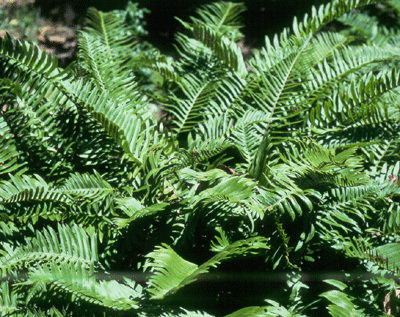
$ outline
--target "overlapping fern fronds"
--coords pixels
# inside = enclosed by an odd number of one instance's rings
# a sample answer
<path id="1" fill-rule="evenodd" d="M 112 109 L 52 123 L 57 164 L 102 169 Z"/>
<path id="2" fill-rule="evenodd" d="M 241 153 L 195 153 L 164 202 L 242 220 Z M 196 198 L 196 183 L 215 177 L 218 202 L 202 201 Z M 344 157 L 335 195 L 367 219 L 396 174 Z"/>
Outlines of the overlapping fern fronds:
<path id="1" fill-rule="evenodd" d="M 113 316 L 115 311 L 142 316 L 209 316 L 213 309 L 229 302 L 218 316 L 306 316 L 324 309 L 333 316 L 376 314 L 377 300 L 389 288 L 384 276 L 388 271 L 398 276 L 399 208 L 399 85 L 397 37 L 398 30 L 380 27 L 378 21 L 350 11 L 379 2 L 372 0 L 335 0 L 319 7 L 271 39 L 267 37 L 265 45 L 246 62 L 236 42 L 242 39 L 240 15 L 246 8 L 242 3 L 220 2 L 202 7 L 191 21 L 181 21 L 186 33 L 176 36 L 178 55 L 175 59 L 160 55 L 152 62 L 151 70 L 163 77 L 158 91 L 144 96 L 131 69 L 149 65 L 131 54 L 140 48 L 129 27 L 115 14 L 89 9 L 88 26 L 80 33 L 78 61 L 65 70 L 58 68 L 57 60 L 34 45 L 6 37 L 0 41 L 0 217 L 1 238 L 0 253 L 1 286 L 0 309 L 11 314 L 42 315 L 46 309 L 55 316 Z M 296 270 L 318 272 L 321 261 L 336 262 L 343 271 L 354 269 L 382 276 L 364 288 L 329 279 L 328 285 L 340 288 L 322 293 L 320 302 L 301 295 L 307 287 L 299 278 L 289 278 L 284 292 L 268 286 L 264 279 L 273 270 L 279 273 Z M 217 275 L 228 272 L 256 274 L 262 289 L 249 294 L 244 280 L 230 287 L 211 287 L 201 279 L 211 270 Z M 324 26 L 340 17 L 351 28 L 338 32 L 325 30 Z M 195 293 L 202 305 L 190 303 L 190 295 L 198 284 L 211 296 L 209 307 L 200 291 Z M 121 278 L 115 281 L 114 271 L 122 271 L 135 279 Z M 250 297 L 254 298 L 255 306 L 243 301 Z"/>

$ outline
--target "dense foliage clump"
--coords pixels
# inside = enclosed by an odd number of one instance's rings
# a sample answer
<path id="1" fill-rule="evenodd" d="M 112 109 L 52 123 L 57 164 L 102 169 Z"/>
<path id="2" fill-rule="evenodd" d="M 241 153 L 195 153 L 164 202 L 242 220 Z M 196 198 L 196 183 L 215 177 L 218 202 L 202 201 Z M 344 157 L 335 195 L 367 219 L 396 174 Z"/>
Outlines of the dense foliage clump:
<path id="1" fill-rule="evenodd" d="M 360 8 L 379 2 L 372 0 L 335 0 L 318 8 L 273 38 L 266 38 L 265 46 L 246 61 L 237 44 L 242 38 L 240 14 L 246 9 L 242 3 L 219 2 L 202 7 L 190 21 L 180 21 L 186 31 L 176 36 L 179 58 L 173 59 L 160 53 L 150 45 L 136 41 L 141 32 L 137 5 L 130 4 L 126 11 L 105 13 L 90 8 L 87 27 L 80 33 L 78 60 L 65 69 L 57 67 L 57 60 L 31 44 L 6 37 L 0 40 L 0 203 L 1 251 L 0 314 L 10 316 L 314 316 L 379 316 L 397 313 L 396 294 L 400 261 L 399 152 L 399 29 L 382 26 Z M 388 1 L 385 5 L 396 15 L 400 8 L 398 1 Z M 343 26 L 336 33 L 327 25 L 335 20 Z"/>

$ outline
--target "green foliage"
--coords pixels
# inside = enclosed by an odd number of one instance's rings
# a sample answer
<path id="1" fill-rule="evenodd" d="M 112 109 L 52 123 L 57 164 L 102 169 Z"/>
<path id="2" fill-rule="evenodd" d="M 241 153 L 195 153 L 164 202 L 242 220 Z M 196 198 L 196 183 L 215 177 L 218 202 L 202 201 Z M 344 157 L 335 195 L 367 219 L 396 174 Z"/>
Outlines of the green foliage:
<path id="1" fill-rule="evenodd" d="M 400 130 L 398 28 L 382 26 L 361 7 L 379 2 L 371 0 L 335 0 L 316 9 L 271 39 L 266 37 L 265 46 L 246 61 L 237 43 L 242 37 L 240 15 L 246 9 L 243 3 L 221 2 L 203 6 L 190 21 L 181 21 L 185 31 L 176 36 L 179 58 L 173 59 L 136 40 L 145 32 L 140 24 L 145 11 L 130 2 L 124 11 L 104 13 L 92 8 L 88 11 L 87 26 L 79 35 L 78 61 L 65 69 L 58 68 L 57 60 L 28 42 L 21 42 L 8 36 L 0 40 L 0 275 L 0 314 L 11 316 L 268 316 L 382 316 L 384 297 L 399 288 L 399 208 Z M 395 0 L 384 4 L 394 12 L 400 8 Z M 338 32 L 328 23 L 338 20 L 344 27 Z M 334 271 L 338 278 L 325 280 L 326 271 Z"/>

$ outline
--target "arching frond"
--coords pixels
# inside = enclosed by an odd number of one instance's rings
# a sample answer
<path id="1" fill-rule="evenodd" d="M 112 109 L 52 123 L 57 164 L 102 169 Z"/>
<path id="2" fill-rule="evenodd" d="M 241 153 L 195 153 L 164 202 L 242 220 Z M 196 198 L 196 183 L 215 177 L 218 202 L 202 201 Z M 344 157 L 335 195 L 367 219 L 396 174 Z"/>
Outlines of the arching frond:
<path id="1" fill-rule="evenodd" d="M 363 310 L 359 308 L 353 303 L 351 298 L 343 292 L 335 290 L 331 290 L 333 291 L 326 292 L 320 295 L 321 296 L 327 299 L 332 303 L 327 308 L 329 312 L 331 317 L 343 317 L 348 316 L 363 317 L 367 316 L 363 312 Z"/>
<path id="2" fill-rule="evenodd" d="M 10 175 L 11 178 L 11 182 L 3 181 L 0 184 L 0 203 L 1 205 L 12 203 L 26 201 L 35 201 L 33 200 L 41 201 L 45 200 L 58 201 L 63 201 L 65 202 L 69 199 L 63 194 L 51 189 L 50 187 L 40 176 L 36 175 L 36 177 L 29 177 L 26 175 L 18 176 L 14 176 Z"/>
<path id="3" fill-rule="evenodd" d="M 314 188 L 313 184 L 313 178 L 316 177 L 316 183 L 321 190 L 325 181 L 327 186 L 349 186 L 364 185 L 368 183 L 369 179 L 366 174 L 362 169 L 362 158 L 354 155 L 357 149 L 356 147 L 351 147 L 338 153 L 333 149 L 326 149 L 316 143 L 312 143 L 308 148 L 304 148 L 301 154 L 294 147 L 293 152 L 298 152 L 294 155 L 288 154 L 291 158 L 290 161 L 284 160 L 291 168 L 285 171 L 289 177 L 297 178 L 298 186 L 304 187 L 303 181 L 307 183 L 306 188 Z M 298 146 L 302 147 L 302 143 L 298 143 Z M 293 170 L 294 174 L 290 175 Z"/>
<path id="4" fill-rule="evenodd" d="M 204 24 L 208 26 L 220 34 L 234 41 L 239 40 L 242 36 L 239 30 L 242 27 L 241 22 L 241 18 L 240 14 L 244 12 L 246 8 L 243 3 L 223 2 L 218 3 L 214 3 L 207 5 L 205 5 L 196 11 L 200 18 L 201 19 L 193 18 L 192 17 L 192 21 Z"/>
<path id="5" fill-rule="evenodd" d="M 246 161 L 249 169 L 254 160 L 257 152 L 263 143 L 263 137 L 265 133 L 268 129 L 272 120 L 270 114 L 260 111 L 249 110 L 244 113 L 242 117 L 237 120 L 234 127 L 231 130 L 231 139 L 241 153 L 243 157 Z"/>
<path id="6" fill-rule="evenodd" d="M 335 0 L 319 7 L 318 10 L 313 6 L 311 16 L 305 15 L 303 21 L 298 23 L 296 18 L 294 19 L 293 26 L 293 31 L 296 36 L 307 34 L 307 35 L 314 34 L 323 26 L 330 22 L 334 21 L 342 15 L 351 10 L 364 6 L 372 4 L 379 2 L 375 0 L 349 0 L 345 1 L 339 0 Z"/>
<path id="7" fill-rule="evenodd" d="M 180 257 L 172 248 L 165 244 L 157 248 L 157 249 L 146 256 L 153 259 L 153 263 L 147 265 L 147 267 L 153 267 L 154 276 L 149 281 L 149 291 L 153 299 L 161 299 L 174 293 L 184 286 L 197 280 L 199 275 L 209 272 L 211 267 L 216 267 L 222 261 L 236 255 L 245 254 L 252 250 L 263 249 L 267 249 L 270 247 L 266 244 L 266 240 L 260 237 L 257 237 L 244 240 L 240 240 L 228 245 L 220 251 L 208 261 L 199 266 L 193 263 L 187 261 Z"/>
<path id="8" fill-rule="evenodd" d="M 6 251 L 0 259 L 0 269 L 3 276 L 15 268 L 19 269 L 23 267 L 30 266 L 34 267 L 39 263 L 51 263 L 55 265 L 70 264 L 78 265 L 89 268 L 91 264 L 99 261 L 97 250 L 97 235 L 95 234 L 91 237 L 81 228 L 77 224 L 71 227 L 67 226 L 58 225 L 58 235 L 54 229 L 50 228 L 41 232 L 36 232 L 36 237 L 32 239 L 26 239 L 26 244 L 18 247 L 14 249 L 9 246 L 4 246 Z"/>
<path id="9" fill-rule="evenodd" d="M 83 81 L 77 81 L 74 86 L 67 85 L 65 93 L 69 96 L 95 119 L 104 129 L 126 152 L 129 157 L 136 162 L 140 163 L 145 154 L 145 150 L 158 138 L 155 126 L 151 121 L 150 114 L 145 113 L 145 105 L 134 100 L 132 104 L 126 103 L 118 103 L 109 97 L 108 92 L 101 92 L 90 84 L 84 84 Z"/>
<path id="10" fill-rule="evenodd" d="M 67 293 L 72 295 L 72 297 L 83 301 L 116 310 L 122 310 L 139 309 L 138 300 L 142 295 L 141 287 L 132 288 L 130 284 L 129 286 L 113 281 L 96 281 L 93 265 L 87 270 L 78 265 L 64 263 L 59 265 L 53 264 L 46 266 L 39 266 L 31 270 L 28 280 L 22 284 L 27 285 L 33 285 L 37 283 L 44 283 L 49 284 L 52 289 Z"/>
<path id="11" fill-rule="evenodd" d="M 66 180 L 64 184 L 58 191 L 74 199 L 87 199 L 88 196 L 94 202 L 103 200 L 109 195 L 116 191 L 109 183 L 102 179 L 100 175 L 95 171 L 94 175 L 86 174 L 74 174 Z"/>
<path id="12" fill-rule="evenodd" d="M 186 77 L 180 85 L 185 97 L 185 99 L 174 96 L 172 97 L 173 105 L 172 103 L 166 106 L 166 110 L 174 115 L 173 121 L 176 125 L 175 130 L 177 135 L 178 134 L 191 131 L 197 124 L 203 120 L 203 116 L 206 112 L 211 99 L 215 93 L 216 82 L 212 81 L 202 81 L 193 77 Z"/>
<path id="13" fill-rule="evenodd" d="M 263 188 L 259 189 L 261 196 L 260 200 L 267 212 L 271 212 L 278 209 L 281 214 L 288 213 L 293 221 L 296 217 L 296 212 L 300 217 L 303 213 L 303 210 L 311 211 L 313 209 L 313 205 L 311 201 L 307 196 L 317 196 L 313 190 L 303 190 L 296 186 L 296 184 L 281 172 L 276 170 L 274 172 L 275 176 L 273 180 L 268 181 L 269 188 Z M 306 209 L 302 206 L 308 207 Z"/>
<path id="14" fill-rule="evenodd" d="M 0 175 L 10 173 L 16 173 L 19 169 L 19 173 L 23 172 L 22 168 L 24 164 L 22 163 L 18 163 L 18 155 L 20 154 L 16 147 L 10 130 L 7 124 L 1 116 L 0 118 L 0 144 L 2 144 L 0 151 Z"/>
<path id="15" fill-rule="evenodd" d="M 210 48 L 214 53 L 228 68 L 244 77 L 247 73 L 246 67 L 244 63 L 242 54 L 239 47 L 235 43 L 224 37 L 220 35 L 216 32 L 206 25 L 194 23 L 192 30 L 194 38 L 198 40 L 206 46 Z"/>
<path id="16" fill-rule="evenodd" d="M 106 90 L 119 98 L 129 98 L 133 91 L 132 89 L 134 84 L 133 78 L 129 74 L 131 65 L 128 56 L 124 51 L 133 50 L 135 45 L 134 41 L 127 36 L 128 32 L 128 27 L 123 25 L 113 12 L 104 13 L 93 8 L 89 8 L 88 13 L 88 25 L 85 30 L 85 32 L 81 32 L 79 43 L 80 50 L 78 55 L 80 59 L 80 66 L 84 68 L 89 74 L 88 78 L 92 78 L 99 89 L 102 91 Z"/>
<path id="17" fill-rule="evenodd" d="M 397 38 L 400 34 L 393 29 L 388 29 L 384 26 L 380 26 L 377 18 L 364 13 L 358 12 L 357 14 L 354 12 L 348 12 L 340 17 L 338 20 L 346 25 L 350 27 L 350 29 L 345 31 L 345 33 L 349 33 L 353 36 L 361 38 L 367 42 L 372 43 L 380 47 L 389 46 L 393 43 L 393 39 Z"/>
<path id="18" fill-rule="evenodd" d="M 118 205 L 118 208 L 121 208 L 129 218 L 114 218 L 113 220 L 116 225 L 120 228 L 122 228 L 128 225 L 132 222 L 140 218 L 148 216 L 152 216 L 165 209 L 168 205 L 168 203 L 161 203 L 152 205 L 148 207 L 143 206 L 140 202 L 133 198 L 120 198 L 115 200 Z"/>
<path id="19" fill-rule="evenodd" d="M 41 51 L 37 45 L 13 39 L 8 35 L 5 37 L 0 39 L 0 55 L 2 58 L 0 65 L 0 72 L 2 78 L 19 74 L 19 76 L 26 75 L 28 72 L 33 77 L 42 76 L 50 81 L 64 79 L 68 77 L 70 71 L 63 71 L 58 68 L 58 61 L 56 57 L 53 58 L 52 56 L 44 51 Z"/>

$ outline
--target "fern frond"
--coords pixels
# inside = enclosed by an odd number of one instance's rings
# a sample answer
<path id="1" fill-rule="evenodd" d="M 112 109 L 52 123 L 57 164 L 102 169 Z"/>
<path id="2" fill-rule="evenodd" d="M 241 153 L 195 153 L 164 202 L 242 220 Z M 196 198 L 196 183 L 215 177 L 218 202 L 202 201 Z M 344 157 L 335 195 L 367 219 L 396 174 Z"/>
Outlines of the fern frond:
<path id="1" fill-rule="evenodd" d="M 239 40 L 243 36 L 239 30 L 242 27 L 240 14 L 244 12 L 246 8 L 243 3 L 221 2 L 217 3 L 213 3 L 208 5 L 205 5 L 195 12 L 200 15 L 200 19 L 192 18 L 193 22 L 201 23 L 210 27 L 211 29 L 235 42 Z"/>
<path id="2" fill-rule="evenodd" d="M 5 37 L 0 39 L 0 56 L 2 57 L 2 61 L 0 64 L 0 73 L 2 78 L 8 77 L 12 72 L 14 76 L 18 74 L 21 76 L 28 73 L 33 77 L 38 76 L 42 76 L 51 81 L 65 79 L 69 76 L 69 70 L 62 70 L 58 68 L 58 61 L 56 57 L 52 58 L 50 54 L 40 50 L 38 46 L 34 44 L 30 44 L 24 40 L 23 42 L 13 39 L 8 35 Z"/>
<path id="3" fill-rule="evenodd" d="M 343 292 L 335 290 L 333 290 L 321 294 L 320 296 L 325 298 L 329 300 L 332 304 L 330 304 L 327 308 L 329 312 L 331 317 L 345 317 L 349 316 L 360 317 L 365 317 L 367 316 L 363 313 L 363 309 L 358 308 L 352 301 L 352 298 L 351 298 Z"/>
<path id="4" fill-rule="evenodd" d="M 108 196 L 114 193 L 117 190 L 114 188 L 98 174 L 98 172 L 94 171 L 94 175 L 86 174 L 81 174 L 77 173 L 72 175 L 67 179 L 62 187 L 58 189 L 59 192 L 69 196 L 74 199 L 89 199 L 94 202 L 104 200 Z"/>
<path id="5" fill-rule="evenodd" d="M 260 199 L 267 211 L 271 212 L 275 210 L 279 210 L 283 214 L 287 212 L 293 220 L 296 218 L 296 213 L 301 216 L 304 210 L 313 211 L 313 205 L 311 201 L 307 196 L 317 196 L 315 191 L 307 189 L 305 190 L 300 189 L 296 184 L 281 172 L 277 170 L 273 171 L 274 179 L 268 181 L 269 188 L 262 188 L 258 189 L 261 195 Z M 302 206 L 308 207 L 306 209 Z"/>
<path id="6" fill-rule="evenodd" d="M 153 259 L 153 262 L 148 264 L 146 267 L 153 267 L 153 271 L 156 274 L 150 278 L 148 290 L 152 299 L 162 299 L 173 294 L 183 287 L 197 280 L 200 274 L 207 273 L 211 267 L 216 267 L 220 262 L 236 255 L 245 254 L 252 250 L 263 249 L 268 249 L 265 238 L 260 237 L 253 238 L 237 241 L 229 245 L 224 248 L 208 261 L 199 266 L 193 263 L 187 261 L 180 257 L 172 248 L 165 244 L 157 248 L 157 249 L 146 256 Z"/>
<path id="7" fill-rule="evenodd" d="M 134 41 L 126 35 L 129 34 L 128 27 L 123 25 L 113 12 L 105 13 L 90 7 L 87 14 L 88 18 L 88 25 L 80 35 L 79 46 L 80 50 L 78 55 L 80 59 L 80 65 L 90 74 L 97 86 L 102 91 L 107 90 L 115 96 L 126 99 L 130 97 L 134 83 L 132 76 L 129 75 L 130 67 L 128 55 L 123 52 L 133 50 L 135 45 Z"/>
<path id="8" fill-rule="evenodd" d="M 197 312 L 191 311 L 189 311 L 185 309 L 183 309 L 184 313 L 179 313 L 179 315 L 178 315 L 175 313 L 170 313 L 172 314 L 166 313 L 162 315 L 160 316 L 162 317 L 214 317 L 214 316 L 204 312 L 195 311 Z"/>
<path id="9" fill-rule="evenodd" d="M 255 158 L 257 150 L 262 146 L 263 142 L 269 142 L 267 141 L 263 141 L 265 131 L 267 131 L 271 123 L 271 114 L 260 111 L 252 110 L 248 110 L 244 112 L 242 117 L 237 120 L 231 130 L 231 136 L 230 138 L 237 147 L 246 161 L 249 169 Z M 254 176 L 251 173 L 250 176 Z"/>
<path id="10" fill-rule="evenodd" d="M 209 140 L 205 142 L 197 142 L 195 141 L 191 142 L 191 148 L 187 150 L 181 149 L 166 161 L 165 160 L 161 162 L 157 166 L 153 166 L 149 172 L 147 177 L 146 182 L 164 186 L 160 193 L 154 193 L 151 195 L 159 195 L 163 196 L 167 193 L 173 193 L 176 195 L 174 182 L 177 181 L 176 176 L 177 176 L 176 172 L 190 166 L 194 166 L 220 154 L 230 147 L 231 147 L 231 143 L 223 139 L 217 139 L 213 140 Z"/>
<path id="11" fill-rule="evenodd" d="M 303 102 L 307 104 L 312 104 L 319 99 L 329 96 L 342 80 L 349 77 L 354 73 L 359 71 L 362 72 L 373 65 L 385 65 L 386 61 L 392 60 L 396 57 L 388 50 L 375 47 L 361 47 L 351 48 L 347 47 L 333 52 L 333 60 L 328 62 L 327 60 L 319 64 L 317 70 L 312 71 L 312 75 L 308 77 L 304 88 L 307 92 L 306 97 Z M 387 80 L 392 85 L 396 85 L 396 81 L 390 82 L 396 78 L 394 74 L 386 73 L 381 80 L 382 84 L 374 83 L 372 87 L 366 91 L 371 93 L 372 97 L 382 94 L 384 89 L 391 89 L 385 86 Z M 368 76 L 363 76 L 355 82 L 366 86 L 365 82 L 371 82 L 375 80 Z M 354 85 L 354 80 L 351 85 Z"/>
<path id="12" fill-rule="evenodd" d="M 0 285 L 0 310 L 2 313 L 2 315 L 5 314 L 21 316 L 23 312 L 24 314 L 24 310 L 21 304 L 21 299 L 16 292 L 13 292 L 9 285 L 10 284 L 6 281 L 2 281 Z M 21 315 L 18 314 L 19 310 L 21 313 Z"/>
<path id="13" fill-rule="evenodd" d="M 71 263 L 76 265 L 78 264 L 84 267 L 90 267 L 91 263 L 96 263 L 99 261 L 97 247 L 97 235 L 95 234 L 90 238 L 83 228 L 77 225 L 71 226 L 73 227 L 58 225 L 58 235 L 53 228 L 44 229 L 42 232 L 36 231 L 36 237 L 31 239 L 26 239 L 26 245 L 19 246 L 15 249 L 7 246 L 6 249 L 7 253 L 0 258 L 0 269 L 3 275 L 13 269 L 22 267 L 27 265 L 35 268 L 38 263 L 52 263 L 55 265 L 59 265 Z"/>
<path id="14" fill-rule="evenodd" d="M 375 167 L 381 166 L 382 164 L 390 162 L 397 161 L 399 157 L 398 153 L 399 145 L 397 138 L 387 139 L 381 141 L 381 142 L 377 141 L 373 143 L 361 148 L 365 156 L 370 163 Z"/>
<path id="15" fill-rule="evenodd" d="M 204 121 L 199 124 L 195 129 L 195 136 L 205 141 L 220 139 L 223 139 L 228 137 L 234 125 L 234 121 L 226 112 L 220 116 L 207 115 Z"/>
<path id="16" fill-rule="evenodd" d="M 152 69 L 160 73 L 164 78 L 177 83 L 181 82 L 181 78 L 179 74 L 178 70 L 176 70 L 172 64 L 170 59 L 165 59 L 165 61 L 158 60 L 152 67 Z"/>
<path id="17" fill-rule="evenodd" d="M 215 98 L 210 102 L 214 105 L 210 110 L 212 116 L 221 116 L 225 114 L 229 114 L 232 116 L 241 117 L 242 112 L 247 108 L 244 104 L 243 97 L 245 93 L 246 81 L 235 73 L 227 73 L 226 75 L 219 79 L 219 84 L 216 88 Z"/>
<path id="18" fill-rule="evenodd" d="M 311 42 L 310 47 L 308 51 L 311 55 L 313 62 L 311 65 L 317 65 L 321 63 L 325 60 L 330 60 L 333 56 L 334 52 L 340 50 L 342 48 L 350 41 L 349 38 L 339 33 L 327 32 L 321 32 L 317 33 Z"/>
<path id="19" fill-rule="evenodd" d="M 30 177 L 26 175 L 19 176 L 15 175 L 16 176 L 10 175 L 11 181 L 4 181 L 0 182 L 0 205 L 13 203 L 25 201 L 42 201 L 47 200 L 54 201 L 67 202 L 68 198 L 62 193 L 60 193 L 50 187 L 40 176 Z"/>
<path id="20" fill-rule="evenodd" d="M 380 47 L 390 47 L 393 43 L 399 36 L 399 32 L 394 29 L 395 28 L 388 29 L 384 26 L 380 26 L 377 18 L 361 12 L 356 13 L 354 12 L 348 12 L 340 17 L 338 20 L 339 21 L 350 27 L 350 29 L 343 32 L 344 33 L 349 33 L 354 36 L 362 39 L 369 44 L 372 43 Z"/>
<path id="21" fill-rule="evenodd" d="M 62 103 L 67 101 L 73 103 L 72 107 L 76 109 L 76 107 L 82 108 L 90 113 L 90 115 L 100 123 L 111 137 L 115 139 L 132 157 L 136 162 L 140 162 L 145 154 L 142 146 L 138 147 L 139 143 L 146 147 L 150 145 L 152 141 L 155 141 L 155 130 L 151 131 L 150 126 L 151 117 L 143 108 L 143 100 L 139 100 L 136 94 L 123 102 L 117 102 L 114 97 L 113 92 L 102 91 L 89 83 L 84 84 L 83 80 L 76 81 L 64 80 L 66 74 L 59 71 L 56 67 L 56 62 L 51 63 L 52 59 L 48 59 L 48 63 L 44 66 L 30 67 L 25 70 L 31 72 L 33 80 L 27 82 L 32 85 L 37 75 L 44 75 L 47 81 L 46 84 L 36 89 L 36 95 L 30 96 L 31 100 L 41 100 L 43 95 L 47 95 L 51 94 L 52 100 L 51 105 L 56 105 L 55 101 Z M 25 44 L 20 43 L 16 45 L 10 40 L 2 40 L 1 44 L 8 49 L 2 49 L 11 56 L 19 56 L 20 63 L 29 63 L 24 58 L 23 54 L 18 55 L 18 53 L 25 52 L 23 48 Z M 52 109 L 47 106 L 45 115 L 48 119 L 51 115 Z M 41 60 L 46 60 L 47 54 L 39 52 L 44 56 Z M 39 112 L 43 114 L 43 109 Z M 141 105 L 142 111 L 139 110 Z"/>
<path id="22" fill-rule="evenodd" d="M 154 215 L 163 210 L 168 206 L 168 203 L 162 203 L 156 204 L 146 207 L 144 206 L 138 201 L 134 198 L 131 197 L 127 198 L 116 198 L 117 207 L 122 209 L 129 218 L 114 218 L 113 221 L 118 227 L 120 229 L 128 225 L 135 220 L 140 218 Z"/>
<path id="23" fill-rule="evenodd" d="M 134 161 L 140 164 L 148 149 L 158 138 L 154 123 L 152 123 L 150 114 L 146 112 L 145 105 L 137 100 L 132 102 L 132 104 L 126 103 L 119 103 L 111 98 L 107 92 L 101 92 L 90 84 L 84 84 L 83 81 L 77 81 L 73 87 L 69 85 L 65 87 L 64 93 L 69 96 L 79 105 L 90 114 L 119 145 L 125 150 L 127 155 Z"/>
<path id="24" fill-rule="evenodd" d="M 311 35 L 317 33 L 320 29 L 324 25 L 337 19 L 342 15 L 351 10 L 356 9 L 360 7 L 373 4 L 379 2 L 376 0 L 336 0 L 329 2 L 325 5 L 321 5 L 317 10 L 313 5 L 310 17 L 307 13 L 304 17 L 303 22 L 297 22 L 297 19 L 295 17 L 293 24 L 293 31 L 296 36 Z"/>
<path id="25" fill-rule="evenodd" d="M 241 52 L 239 47 L 233 42 L 221 35 L 216 32 L 206 25 L 195 23 L 194 24 L 191 30 L 195 39 L 199 41 L 212 50 L 217 57 L 231 70 L 238 73 L 242 77 L 246 76 L 247 72 L 246 67 L 244 63 L 243 56 Z"/>
<path id="26" fill-rule="evenodd" d="M 202 81 L 192 76 L 182 79 L 182 84 L 180 84 L 183 94 L 184 92 L 185 99 L 173 96 L 172 99 L 175 103 L 166 105 L 166 111 L 167 111 L 174 115 L 173 123 L 177 126 L 173 128 L 178 136 L 181 133 L 192 131 L 197 124 L 203 120 L 203 115 L 207 110 L 209 102 L 215 93 L 216 82 Z"/>
<path id="27" fill-rule="evenodd" d="M 307 185 L 304 188 L 318 188 L 322 189 L 323 186 L 349 186 L 366 185 L 369 179 L 364 171 L 362 171 L 363 165 L 362 157 L 358 157 L 354 155 L 357 149 L 356 147 L 350 147 L 342 151 L 337 153 L 335 149 L 327 149 L 315 143 L 311 143 L 310 147 L 304 147 L 301 154 L 294 147 L 293 152 L 298 152 L 294 155 L 288 154 L 292 157 L 289 162 L 282 156 L 283 160 L 293 168 L 285 171 L 289 176 L 291 170 L 296 174 L 295 178 L 297 178 L 299 186 L 304 187 L 304 181 Z M 303 147 L 300 141 L 297 146 Z"/>
<path id="28" fill-rule="evenodd" d="M 0 151 L 0 175 L 9 173 L 13 172 L 15 174 L 19 174 L 23 173 L 22 167 L 26 164 L 18 162 L 19 152 L 16 147 L 15 142 L 12 137 L 12 134 L 7 124 L 2 116 L 0 116 L 0 144 L 2 144 Z"/>
<path id="29" fill-rule="evenodd" d="M 62 263 L 58 265 L 54 264 L 47 266 L 39 266 L 31 270 L 27 281 L 19 284 L 24 285 L 33 285 L 37 283 L 45 283 L 49 285 L 50 289 L 70 294 L 72 295 L 72 300 L 77 299 L 90 303 L 115 310 L 124 310 L 139 309 L 138 300 L 142 295 L 140 286 L 135 288 L 113 281 L 96 281 L 93 265 L 87 270 L 83 268 L 79 265 Z"/>
<path id="30" fill-rule="evenodd" d="M 222 217 L 220 218 L 230 217 L 237 215 L 247 215 L 253 227 L 255 219 L 262 219 L 264 216 L 265 208 L 261 205 L 259 200 L 255 193 L 256 191 L 256 182 L 242 176 L 224 177 L 212 187 L 201 192 L 193 199 L 193 204 L 200 203 L 205 206 L 210 206 L 210 208 L 220 210 L 218 215 L 215 215 L 215 218 Z"/>

